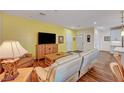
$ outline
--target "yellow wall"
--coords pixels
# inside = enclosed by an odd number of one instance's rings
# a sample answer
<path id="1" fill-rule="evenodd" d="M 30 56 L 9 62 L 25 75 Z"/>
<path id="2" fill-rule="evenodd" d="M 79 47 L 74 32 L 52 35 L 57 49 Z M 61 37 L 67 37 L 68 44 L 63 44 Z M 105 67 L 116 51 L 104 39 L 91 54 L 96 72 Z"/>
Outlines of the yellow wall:
<path id="1" fill-rule="evenodd" d="M 63 29 L 65 28 L 57 25 L 56 25 L 45 23 L 42 22 L 37 20 L 23 18 L 23 17 L 14 16 L 6 14 L 2 14 L 3 22 L 3 39 L 6 40 L 18 40 L 22 45 L 22 46 L 35 56 L 35 47 L 37 43 L 37 38 L 38 32 L 43 32 L 54 33 L 58 36 L 61 35 L 65 37 L 67 33 L 68 32 Z M 59 51 L 62 52 L 66 52 L 66 41 L 64 38 L 64 42 L 63 44 L 59 44 Z M 73 41 L 73 48 L 75 48 L 75 44 L 74 42 L 76 41 Z M 74 35 L 76 34 L 73 32 L 69 34 Z"/>
<path id="2" fill-rule="evenodd" d="M 0 45 L 2 43 L 2 17 L 0 16 Z M 1 15 L 1 14 L 0 14 Z"/>

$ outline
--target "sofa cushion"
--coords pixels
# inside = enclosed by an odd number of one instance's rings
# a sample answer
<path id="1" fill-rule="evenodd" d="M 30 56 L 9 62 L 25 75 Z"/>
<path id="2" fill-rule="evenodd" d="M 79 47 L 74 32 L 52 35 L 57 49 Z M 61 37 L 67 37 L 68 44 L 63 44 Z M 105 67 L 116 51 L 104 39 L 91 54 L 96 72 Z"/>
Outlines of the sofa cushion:
<path id="1" fill-rule="evenodd" d="M 80 56 L 84 56 L 87 55 L 92 52 L 97 51 L 99 50 L 96 49 L 90 49 L 92 50 L 82 52 L 81 51 Z"/>
<path id="2" fill-rule="evenodd" d="M 56 60 L 55 64 L 63 64 L 65 62 L 69 62 L 67 61 L 73 60 L 79 57 L 79 55 L 77 54 L 71 54 L 73 55 L 69 55 L 65 57 L 60 58 Z"/>

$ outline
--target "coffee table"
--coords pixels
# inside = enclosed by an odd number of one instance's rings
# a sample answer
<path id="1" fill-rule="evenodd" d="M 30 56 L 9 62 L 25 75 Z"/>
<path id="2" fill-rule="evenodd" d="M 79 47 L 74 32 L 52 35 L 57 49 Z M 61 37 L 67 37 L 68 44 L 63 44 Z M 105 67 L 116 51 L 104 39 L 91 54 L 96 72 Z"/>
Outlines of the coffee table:
<path id="1" fill-rule="evenodd" d="M 59 53 L 53 53 L 45 55 L 45 64 L 49 66 L 55 62 L 55 60 L 60 59 L 58 58 L 64 57 L 68 55 L 68 53 L 61 52 Z"/>

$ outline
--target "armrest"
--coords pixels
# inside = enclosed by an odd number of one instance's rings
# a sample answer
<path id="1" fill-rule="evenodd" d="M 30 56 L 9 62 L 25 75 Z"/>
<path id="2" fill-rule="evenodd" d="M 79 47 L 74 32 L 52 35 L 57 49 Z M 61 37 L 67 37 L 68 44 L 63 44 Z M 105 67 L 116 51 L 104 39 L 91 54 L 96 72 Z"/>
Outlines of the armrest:
<path id="1" fill-rule="evenodd" d="M 38 77 L 38 80 L 42 82 L 49 81 L 47 79 L 48 73 L 49 72 L 47 67 L 47 69 L 41 67 L 37 67 L 34 69 Z"/>

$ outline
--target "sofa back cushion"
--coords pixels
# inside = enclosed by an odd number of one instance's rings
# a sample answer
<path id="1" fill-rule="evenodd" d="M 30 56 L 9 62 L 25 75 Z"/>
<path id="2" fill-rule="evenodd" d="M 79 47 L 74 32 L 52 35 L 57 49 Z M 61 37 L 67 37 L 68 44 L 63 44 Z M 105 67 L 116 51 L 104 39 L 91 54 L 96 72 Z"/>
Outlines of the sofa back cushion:
<path id="1" fill-rule="evenodd" d="M 78 58 L 80 56 L 77 54 L 70 54 L 70 55 L 60 58 L 55 61 L 55 64 L 52 65 L 58 64 L 62 64 L 71 60 Z"/>
<path id="2" fill-rule="evenodd" d="M 98 50 L 94 49 L 94 50 L 88 52 L 86 55 L 82 56 L 83 58 L 83 60 L 82 63 L 83 61 L 82 66 L 81 68 L 87 67 L 88 66 L 93 63 L 95 59 L 97 59 L 98 54 Z"/>

